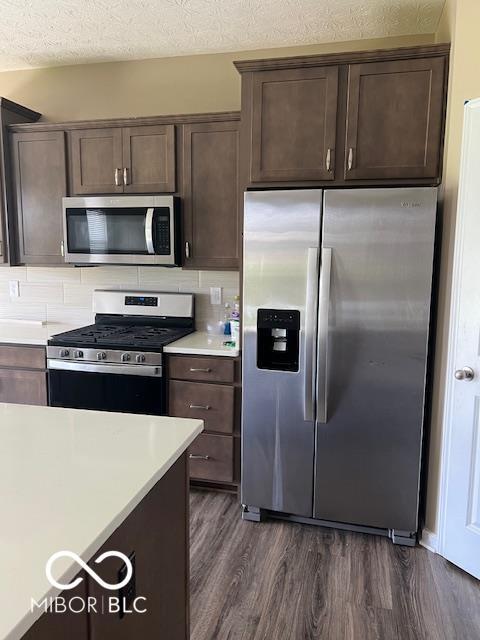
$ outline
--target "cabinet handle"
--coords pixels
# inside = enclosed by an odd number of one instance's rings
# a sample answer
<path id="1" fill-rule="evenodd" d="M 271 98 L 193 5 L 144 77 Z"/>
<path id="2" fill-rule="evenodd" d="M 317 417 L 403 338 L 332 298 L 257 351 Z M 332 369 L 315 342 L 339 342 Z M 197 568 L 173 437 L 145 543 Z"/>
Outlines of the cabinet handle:
<path id="1" fill-rule="evenodd" d="M 186 258 L 190 258 L 190 244 L 187 240 L 185 243 L 185 254 Z"/>
<path id="2" fill-rule="evenodd" d="M 116 168 L 115 171 L 114 179 L 116 187 L 117 186 L 121 186 L 120 175 L 120 168 Z"/>
<path id="3" fill-rule="evenodd" d="M 3 256 L 3 243 L 4 242 L 0 241 L 0 256 Z"/>
<path id="4" fill-rule="evenodd" d="M 212 408 L 208 405 L 203 406 L 201 405 L 190 404 L 189 407 L 191 409 L 201 410 L 205 410 L 207 411 L 211 409 Z"/>
<path id="5" fill-rule="evenodd" d="M 65 250 L 64 241 L 62 240 L 60 244 L 60 246 L 61 256 L 64 257 L 65 255 Z"/>
<path id="6" fill-rule="evenodd" d="M 128 168 L 126 167 L 124 168 L 123 169 L 123 183 L 125 186 L 129 184 L 128 177 Z"/>
<path id="7" fill-rule="evenodd" d="M 349 172 L 353 167 L 353 148 L 351 147 L 349 148 L 348 159 L 348 164 L 347 164 Z"/>
<path id="8" fill-rule="evenodd" d="M 326 156 L 326 168 L 327 172 L 330 172 L 331 170 L 331 162 L 332 150 L 329 148 L 328 148 Z"/>
<path id="9" fill-rule="evenodd" d="M 190 368 L 190 372 L 200 372 L 209 373 L 211 372 L 211 368 Z"/>
<path id="10" fill-rule="evenodd" d="M 189 458 L 195 460 L 209 460 L 211 456 L 205 455 L 189 454 Z"/>

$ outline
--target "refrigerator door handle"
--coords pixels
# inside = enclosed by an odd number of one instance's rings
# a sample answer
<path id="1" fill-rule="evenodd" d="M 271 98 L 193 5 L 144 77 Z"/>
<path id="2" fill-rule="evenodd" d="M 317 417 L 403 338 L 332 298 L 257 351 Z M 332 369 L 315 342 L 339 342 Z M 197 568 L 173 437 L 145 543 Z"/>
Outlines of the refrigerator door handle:
<path id="1" fill-rule="evenodd" d="M 331 274 L 332 252 L 332 248 L 322 248 L 321 253 L 321 262 L 319 288 L 318 323 L 317 364 L 317 392 L 316 396 L 317 412 L 317 422 L 322 423 L 327 423 L 328 368 L 328 345 L 329 323 L 330 289 Z"/>
<path id="2" fill-rule="evenodd" d="M 307 253 L 307 271 L 306 294 L 305 317 L 304 360 L 305 366 L 304 371 L 305 375 L 304 382 L 304 421 L 314 421 L 315 373 L 314 367 L 315 351 L 315 336 L 316 332 L 317 300 L 318 264 L 318 248 L 308 248 Z"/>

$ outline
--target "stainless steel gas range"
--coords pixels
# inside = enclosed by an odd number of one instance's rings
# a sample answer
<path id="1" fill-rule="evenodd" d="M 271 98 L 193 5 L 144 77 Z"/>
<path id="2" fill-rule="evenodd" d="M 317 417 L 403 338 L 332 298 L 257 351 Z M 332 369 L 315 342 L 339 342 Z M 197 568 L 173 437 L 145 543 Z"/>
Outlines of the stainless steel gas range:
<path id="1" fill-rule="evenodd" d="M 49 382 L 49 402 L 51 406 L 160 415 L 166 415 L 166 386 L 163 365 L 163 347 L 168 344 L 194 331 L 194 295 L 190 294 L 152 292 L 99 290 L 94 293 L 95 324 L 53 336 L 47 345 L 47 363 Z"/>

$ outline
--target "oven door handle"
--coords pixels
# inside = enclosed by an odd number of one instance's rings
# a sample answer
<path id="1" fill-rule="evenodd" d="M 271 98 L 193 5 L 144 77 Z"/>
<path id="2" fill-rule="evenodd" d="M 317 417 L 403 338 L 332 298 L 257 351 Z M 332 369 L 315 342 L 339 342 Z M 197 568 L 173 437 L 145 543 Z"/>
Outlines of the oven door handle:
<path id="1" fill-rule="evenodd" d="M 162 377 L 162 366 L 135 365 L 115 364 L 100 364 L 84 362 L 65 361 L 52 359 L 47 359 L 47 369 L 52 370 L 59 370 L 90 373 L 99 373 L 121 375 L 130 375 L 148 377 Z"/>
<path id="2" fill-rule="evenodd" d="M 148 254 L 154 254 L 155 252 L 154 248 L 153 235 L 154 211 L 154 207 L 147 209 L 145 221 L 145 236 L 146 246 Z"/>

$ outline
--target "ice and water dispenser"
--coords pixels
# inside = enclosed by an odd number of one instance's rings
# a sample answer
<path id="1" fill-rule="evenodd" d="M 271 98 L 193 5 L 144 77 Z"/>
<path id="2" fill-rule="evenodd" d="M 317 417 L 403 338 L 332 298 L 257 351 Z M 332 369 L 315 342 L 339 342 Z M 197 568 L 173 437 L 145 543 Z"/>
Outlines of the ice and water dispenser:
<path id="1" fill-rule="evenodd" d="M 285 371 L 298 371 L 299 367 L 300 312 L 296 310 L 286 310 L 258 309 L 257 316 L 257 368 L 262 369 Z"/>

